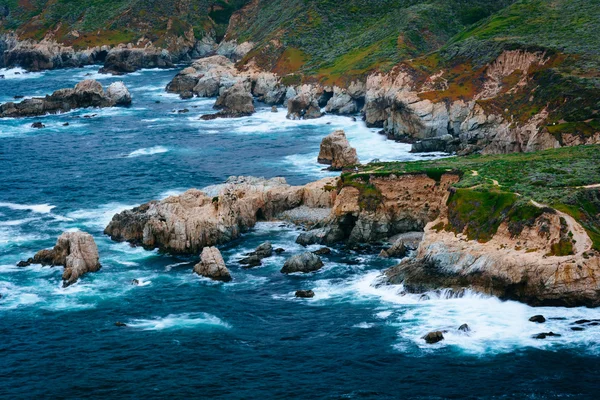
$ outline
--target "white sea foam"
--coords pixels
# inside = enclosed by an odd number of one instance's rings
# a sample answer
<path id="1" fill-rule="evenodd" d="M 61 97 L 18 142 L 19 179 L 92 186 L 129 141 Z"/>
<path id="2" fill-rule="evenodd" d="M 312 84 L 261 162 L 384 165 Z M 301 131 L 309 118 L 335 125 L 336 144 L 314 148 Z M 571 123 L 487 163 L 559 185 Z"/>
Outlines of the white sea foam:
<path id="1" fill-rule="evenodd" d="M 206 313 L 184 313 L 182 314 L 171 314 L 165 317 L 154 318 L 152 319 L 135 319 L 126 323 L 129 327 L 152 331 L 191 329 L 202 327 L 209 327 L 231 329 L 230 325 L 219 318 L 213 315 Z"/>
<path id="2" fill-rule="evenodd" d="M 142 148 L 134 151 L 130 153 L 127 157 L 131 158 L 136 157 L 152 155 L 158 154 L 165 153 L 169 151 L 169 149 L 163 146 L 153 146 L 155 147 L 146 148 Z"/>
<path id="3" fill-rule="evenodd" d="M 114 215 L 126 210 L 134 207 L 134 205 L 127 205 L 119 203 L 110 203 L 99 206 L 97 209 L 83 209 L 72 212 L 66 215 L 69 219 L 79 221 L 83 223 L 83 225 L 95 227 L 105 228 L 112 219 Z"/>
<path id="4" fill-rule="evenodd" d="M 23 219 L 14 220 L 4 221 L 0 221 L 0 226 L 16 226 L 20 225 L 33 221 L 38 220 L 38 218 L 27 218 Z"/>
<path id="5" fill-rule="evenodd" d="M 18 68 L 0 68 L 0 75 L 4 75 L 4 79 L 34 79 L 39 78 L 43 76 L 43 72 L 27 72 L 25 69 L 16 67 Z"/>
<path id="6" fill-rule="evenodd" d="M 31 211 L 37 213 L 41 213 L 43 214 L 50 213 L 55 206 L 47 204 L 29 205 L 15 204 L 17 203 L 0 202 L 0 207 L 8 208 L 14 210 L 26 210 Z"/>
<path id="7" fill-rule="evenodd" d="M 416 347 L 427 353 L 440 347 L 453 346 L 466 353 L 478 355 L 485 354 L 511 352 L 518 348 L 532 347 L 546 349 L 562 347 L 580 347 L 586 351 L 598 353 L 600 344 L 600 327 L 589 327 L 580 332 L 572 331 L 573 322 L 580 319 L 600 319 L 600 309 L 549 307 L 535 308 L 519 302 L 506 301 L 469 291 L 459 298 L 448 298 L 442 293 L 436 292 L 428 293 L 429 300 L 423 300 L 421 295 L 406 294 L 402 285 L 379 285 L 381 277 L 380 272 L 370 272 L 349 281 L 321 280 L 315 282 L 314 290 L 315 294 L 314 301 L 328 301 L 371 302 L 375 300 L 379 302 L 378 310 L 389 308 L 374 315 L 378 318 L 385 319 L 389 325 L 397 327 L 399 341 L 394 347 L 399 351 Z M 443 341 L 433 346 L 426 344 L 422 336 L 429 332 L 439 330 L 446 331 Z M 528 318 L 541 313 L 548 319 L 543 325 L 529 322 Z M 549 337 L 544 340 L 534 339 L 533 335 L 543 332 L 553 332 L 563 336 L 557 337 Z M 469 325 L 471 331 L 467 333 L 459 331 L 458 327 L 465 323 Z"/>
<path id="8" fill-rule="evenodd" d="M 363 322 L 353 325 L 353 328 L 365 329 L 369 329 L 375 326 L 375 324 L 366 322 Z"/>

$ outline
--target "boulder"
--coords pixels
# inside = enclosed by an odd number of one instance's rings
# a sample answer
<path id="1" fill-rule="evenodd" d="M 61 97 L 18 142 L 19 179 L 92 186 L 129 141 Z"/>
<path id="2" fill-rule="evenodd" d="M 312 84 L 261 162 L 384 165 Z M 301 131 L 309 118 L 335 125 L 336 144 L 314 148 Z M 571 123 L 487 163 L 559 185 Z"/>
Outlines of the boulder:
<path id="1" fill-rule="evenodd" d="M 529 319 L 530 322 L 539 323 L 543 323 L 547 321 L 543 315 L 536 315 L 530 318 Z"/>
<path id="2" fill-rule="evenodd" d="M 379 257 L 384 258 L 402 258 L 406 256 L 408 251 L 402 239 L 399 239 L 389 248 L 380 252 Z"/>
<path id="3" fill-rule="evenodd" d="M 39 264 L 53 266 L 64 266 L 64 271 L 62 277 L 64 288 L 76 282 L 80 277 L 89 272 L 97 272 L 101 267 L 97 247 L 93 238 L 90 234 L 83 232 L 64 232 L 58 239 L 53 249 L 39 251 L 34 257 L 26 261 L 22 261 L 17 265 L 21 267 L 33 264 Z"/>
<path id="4" fill-rule="evenodd" d="M 313 251 L 313 254 L 320 256 L 323 255 L 327 255 L 331 254 L 331 249 L 327 247 L 323 247 L 323 248 L 318 249 L 320 250 Z"/>
<path id="5" fill-rule="evenodd" d="M 305 247 L 310 245 L 317 244 L 321 244 L 324 242 L 327 232 L 325 229 L 314 229 L 314 230 L 303 232 L 298 236 L 295 242 Z"/>
<path id="6" fill-rule="evenodd" d="M 325 137 L 322 141 L 320 147 L 320 151 L 318 157 L 318 163 L 329 165 L 331 170 L 340 170 L 346 167 L 358 164 L 360 163 L 355 149 L 351 147 L 345 135 L 344 131 L 338 130 Z"/>
<path id="7" fill-rule="evenodd" d="M 109 85 L 106 91 L 107 96 L 115 105 L 122 106 L 126 106 L 131 104 L 132 100 L 131 95 L 124 83 L 119 81 L 120 82 L 115 82 Z"/>
<path id="8" fill-rule="evenodd" d="M 299 290 L 295 292 L 295 297 L 300 298 L 312 298 L 316 295 L 315 294 L 313 290 Z"/>
<path id="9" fill-rule="evenodd" d="M 465 332 L 470 332 L 471 330 L 469 326 L 467 325 L 469 324 L 465 324 L 461 325 L 458 329 L 459 331 L 463 332 L 467 333 Z"/>
<path id="10" fill-rule="evenodd" d="M 443 332 L 439 331 L 432 331 L 434 332 L 429 332 L 429 333 L 422 337 L 422 339 L 424 339 L 427 344 L 434 344 L 444 340 Z"/>
<path id="11" fill-rule="evenodd" d="M 310 252 L 306 252 L 292 257 L 285 262 L 281 272 L 286 274 L 298 272 L 307 273 L 313 272 L 318 270 L 322 268 L 324 264 L 320 258 L 316 255 Z"/>
<path id="12" fill-rule="evenodd" d="M 288 110 L 287 118 L 296 120 L 299 119 L 313 119 L 321 117 L 323 114 L 320 110 L 317 99 L 312 98 L 310 94 L 306 93 L 301 93 L 288 100 L 287 106 Z"/>
<path id="13" fill-rule="evenodd" d="M 231 281 L 231 274 L 227 268 L 220 252 L 216 247 L 206 247 L 202 250 L 200 262 L 194 266 L 194 272 L 201 276 L 207 277 L 213 280 L 225 282 Z"/>
<path id="14" fill-rule="evenodd" d="M 219 96 L 213 108 L 221 110 L 216 114 L 202 116 L 202 119 L 214 119 L 215 117 L 232 118 L 242 117 L 252 115 L 255 110 L 253 103 L 253 98 L 251 94 L 247 89 L 245 85 L 241 83 L 238 83 L 233 86 L 224 90 Z"/>
<path id="15" fill-rule="evenodd" d="M 541 333 L 533 335 L 532 338 L 537 339 L 545 339 L 548 337 L 561 337 L 562 335 L 554 333 L 555 332 L 544 332 L 546 333 Z"/>
<path id="16" fill-rule="evenodd" d="M 266 258 L 271 257 L 273 253 L 273 249 L 271 243 L 268 241 L 255 248 L 257 249 L 253 252 L 249 253 L 244 259 L 240 260 L 240 264 L 250 267 L 258 266 L 262 264 L 262 259 Z"/>
<path id="17" fill-rule="evenodd" d="M 39 129 L 44 128 L 45 128 L 45 125 L 41 122 L 35 122 L 30 126 L 33 128 Z"/>

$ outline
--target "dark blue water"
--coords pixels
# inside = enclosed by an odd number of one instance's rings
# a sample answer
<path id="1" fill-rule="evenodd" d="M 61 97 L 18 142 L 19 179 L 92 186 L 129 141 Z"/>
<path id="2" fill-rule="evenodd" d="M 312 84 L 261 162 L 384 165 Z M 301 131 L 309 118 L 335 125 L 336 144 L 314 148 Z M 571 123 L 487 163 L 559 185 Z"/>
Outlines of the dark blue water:
<path id="1" fill-rule="evenodd" d="M 445 300 L 432 295 L 430 301 L 420 301 L 418 296 L 402 295 L 401 287 L 377 287 L 380 272 L 396 261 L 335 249 L 323 270 L 309 276 L 284 276 L 278 272 L 285 259 L 304 250 L 294 243 L 298 230 L 278 223 L 263 223 L 239 240 L 221 248 L 234 278 L 231 284 L 212 283 L 191 273 L 198 257 L 173 257 L 109 241 L 101 232 L 116 211 L 187 189 L 219 183 L 231 175 L 284 176 L 292 184 L 302 184 L 326 175 L 315 162 L 320 139 L 334 129 L 344 128 L 362 160 L 411 159 L 407 146 L 388 142 L 374 131 L 343 117 L 327 117 L 311 122 L 287 121 L 283 110 L 276 114 L 264 107 L 253 117 L 233 120 L 198 121 L 200 114 L 211 112 L 212 99 L 182 100 L 164 93 L 164 86 L 177 71 L 142 71 L 122 78 L 130 89 L 135 103 L 128 109 L 81 110 L 63 115 L 17 120 L 0 120 L 0 398 L 160 398 L 169 397 L 262 398 L 595 398 L 600 386 L 600 329 L 572 332 L 569 323 L 578 318 L 600 318 L 600 310 L 552 308 L 534 309 L 519 303 L 500 301 L 470 293 L 462 299 Z M 67 229 L 81 229 L 93 234 L 100 250 L 102 270 L 65 289 L 61 288 L 61 269 L 35 266 L 19 270 L 14 263 L 54 244 L 57 236 Z M 91 73 L 105 84 L 117 79 L 95 74 L 93 68 L 22 75 L 6 74 L 10 79 L 0 80 L 0 103 L 19 95 L 42 95 L 71 86 Z M 243 270 L 235 260 L 267 239 L 287 251 L 255 269 Z M 425 345 L 420 336 L 434 329 L 450 329 L 445 341 L 433 346 Z M 568 320 L 551 320 L 542 328 L 526 320 L 537 313 Z M 533 333 L 552 330 L 564 336 L 544 341 L 531 339 Z M 294 290 L 313 289 L 317 295 L 311 300 L 294 299 Z M 471 325 L 471 335 L 458 334 L 455 328 L 464 323 Z M 33 121 L 42 121 L 47 127 L 40 130 L 29 128 Z M 131 279 L 140 279 L 141 286 L 131 286 Z M 127 323 L 128 327 L 115 327 L 116 321 Z"/>

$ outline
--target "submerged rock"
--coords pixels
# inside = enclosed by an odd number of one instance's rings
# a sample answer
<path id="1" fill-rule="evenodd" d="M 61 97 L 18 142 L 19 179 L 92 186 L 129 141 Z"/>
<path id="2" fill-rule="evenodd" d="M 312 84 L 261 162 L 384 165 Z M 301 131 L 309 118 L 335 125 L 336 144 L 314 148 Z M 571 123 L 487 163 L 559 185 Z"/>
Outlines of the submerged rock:
<path id="1" fill-rule="evenodd" d="M 562 335 L 551 332 L 546 332 L 548 333 L 541 333 L 533 335 L 532 338 L 537 339 L 545 339 L 548 337 L 561 337 Z"/>
<path id="2" fill-rule="evenodd" d="M 458 329 L 459 331 L 464 332 L 470 332 L 471 330 L 468 324 L 465 324 L 461 325 Z"/>
<path id="3" fill-rule="evenodd" d="M 424 339 L 427 344 L 434 344 L 444 340 L 443 332 L 439 331 L 435 331 L 429 333 L 422 337 L 422 339 Z"/>
<path id="4" fill-rule="evenodd" d="M 128 325 L 122 322 L 117 321 L 116 323 L 115 321 L 115 326 L 120 327 L 125 327 Z"/>
<path id="5" fill-rule="evenodd" d="M 306 252 L 292 257 L 285 262 L 281 272 L 286 274 L 298 272 L 307 273 L 313 272 L 318 270 L 322 268 L 324 264 L 320 258 L 316 255 L 310 252 Z"/>
<path id="6" fill-rule="evenodd" d="M 21 261 L 18 266 L 23 267 L 32 264 L 39 264 L 51 266 L 64 266 L 64 271 L 62 276 L 64 288 L 76 282 L 80 277 L 89 272 L 97 272 L 101 267 L 99 260 L 98 250 L 93 238 L 89 233 L 79 232 L 66 232 L 60 235 L 53 249 L 42 250 L 26 261 Z"/>
<path id="7" fill-rule="evenodd" d="M 232 280 L 230 272 L 227 268 L 220 252 L 216 247 L 205 247 L 202 252 L 200 262 L 194 266 L 194 272 L 200 275 L 217 281 L 228 282 Z"/>
<path id="8" fill-rule="evenodd" d="M 316 295 L 315 294 L 313 290 L 299 290 L 295 292 L 295 297 L 300 298 L 312 298 Z"/>
<path id="9" fill-rule="evenodd" d="M 126 105 L 131 103 L 131 98 L 127 89 L 122 83 L 114 83 L 109 87 L 110 91 L 105 93 L 101 84 L 94 80 L 85 80 L 80 82 L 72 89 L 61 89 L 56 91 L 51 95 L 41 98 L 36 98 L 26 99 L 19 103 L 8 102 L 0 105 L 0 118 L 7 117 L 27 117 L 48 114 L 53 114 L 65 112 L 78 108 L 97 107 L 111 107 L 117 105 Z"/>
<path id="10" fill-rule="evenodd" d="M 325 137 L 322 141 L 320 147 L 320 151 L 318 157 L 318 163 L 329 165 L 331 170 L 340 170 L 346 167 L 360 164 L 356 151 L 349 143 L 343 130 L 338 130 Z"/>
<path id="11" fill-rule="evenodd" d="M 35 122 L 30 126 L 33 128 L 39 129 L 44 128 L 45 128 L 45 125 L 43 123 L 39 122 Z"/>

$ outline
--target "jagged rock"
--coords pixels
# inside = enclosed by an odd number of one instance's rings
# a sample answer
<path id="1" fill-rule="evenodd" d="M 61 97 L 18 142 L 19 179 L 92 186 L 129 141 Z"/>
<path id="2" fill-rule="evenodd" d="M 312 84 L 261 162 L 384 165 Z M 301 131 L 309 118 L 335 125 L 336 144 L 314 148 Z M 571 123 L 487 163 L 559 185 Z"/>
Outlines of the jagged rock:
<path id="1" fill-rule="evenodd" d="M 112 82 L 108 87 L 106 91 L 107 97 L 112 100 L 115 105 L 122 106 L 130 105 L 132 102 L 131 94 L 123 82 Z"/>
<path id="2" fill-rule="evenodd" d="M 331 249 L 327 247 L 324 247 L 318 250 L 314 251 L 313 250 L 313 254 L 318 255 L 318 256 L 331 254 Z"/>
<path id="3" fill-rule="evenodd" d="M 402 239 L 398 239 L 391 247 L 386 250 L 382 250 L 378 257 L 385 258 L 401 258 L 405 257 L 408 251 Z"/>
<path id="4" fill-rule="evenodd" d="M 35 122 L 30 126 L 33 128 L 39 129 L 44 128 L 45 128 L 45 125 L 43 123 L 39 122 Z"/>
<path id="5" fill-rule="evenodd" d="M 360 164 L 356 151 L 350 144 L 347 139 L 343 130 L 338 130 L 323 138 L 320 147 L 320 151 L 318 157 L 318 163 L 329 165 L 331 170 L 339 170 L 349 166 Z"/>
<path id="6" fill-rule="evenodd" d="M 535 315 L 529 319 L 530 322 L 541 323 L 542 323 L 546 322 L 546 318 L 542 315 Z"/>
<path id="7" fill-rule="evenodd" d="M 250 267 L 258 266 L 262 264 L 262 259 L 266 258 L 271 257 L 273 253 L 273 249 L 271 243 L 268 241 L 255 248 L 257 249 L 253 252 L 248 254 L 244 259 L 240 260 L 240 264 Z"/>
<path id="8" fill-rule="evenodd" d="M 194 266 L 194 272 L 202 276 L 207 277 L 213 280 L 227 282 L 231 281 L 231 274 L 227 268 L 220 252 L 216 247 L 206 247 L 202 250 L 200 262 Z"/>
<path id="9" fill-rule="evenodd" d="M 460 146 L 460 139 L 455 138 L 451 135 L 447 134 L 440 137 L 432 138 L 427 138 L 412 144 L 411 152 L 414 153 L 441 152 L 451 153 L 459 150 Z"/>
<path id="10" fill-rule="evenodd" d="M 313 119 L 321 117 L 323 115 L 319 107 L 318 102 L 307 93 L 302 93 L 288 100 L 287 106 L 288 108 L 287 118 L 296 120 L 297 119 Z"/>
<path id="11" fill-rule="evenodd" d="M 317 244 L 322 244 L 324 241 L 327 234 L 327 230 L 323 229 L 317 229 L 305 232 L 302 232 L 297 238 L 295 242 L 305 247 L 310 245 Z"/>
<path id="12" fill-rule="evenodd" d="M 18 266 L 23 267 L 32 264 L 39 264 L 53 266 L 64 266 L 64 271 L 62 276 L 64 288 L 74 283 L 83 275 L 89 272 L 96 272 L 102 267 L 99 261 L 98 250 L 93 238 L 89 233 L 79 232 L 66 232 L 60 235 L 53 249 L 40 251 L 32 258 L 25 261 L 21 261 Z"/>
<path id="13" fill-rule="evenodd" d="M 471 330 L 469 326 L 467 325 L 469 324 L 465 324 L 461 325 L 458 329 L 459 331 L 464 332 L 470 332 Z"/>
<path id="14" fill-rule="evenodd" d="M 548 337 L 561 337 L 562 335 L 551 332 L 546 332 L 548 333 L 540 333 L 532 336 L 532 338 L 537 339 L 545 339 Z"/>
<path id="15" fill-rule="evenodd" d="M 315 294 L 313 290 L 299 290 L 295 292 L 295 297 L 300 298 L 312 298 L 316 295 Z"/>
<path id="16" fill-rule="evenodd" d="M 439 331 L 435 331 L 429 333 L 422 337 L 422 339 L 424 339 L 427 344 L 434 344 L 444 340 L 443 332 Z"/>
<path id="17" fill-rule="evenodd" d="M 153 201 L 115 215 L 105 231 L 113 240 L 125 241 L 151 249 L 158 248 L 166 252 L 188 254 L 199 253 L 203 247 L 225 243 L 236 238 L 255 225 L 258 220 L 272 220 L 283 212 L 307 204 L 313 205 L 317 198 L 325 206 L 332 204 L 325 203 L 328 198 L 331 203 L 333 198 L 321 196 L 327 185 L 331 184 L 331 178 L 324 179 L 315 184 L 295 187 L 289 186 L 283 178 L 266 179 L 250 177 L 232 177 L 224 184 L 207 188 L 203 191 L 192 189 L 179 196 L 172 196 L 160 201 Z"/>
<path id="18" fill-rule="evenodd" d="M 104 73 L 116 75 L 121 75 L 135 71 L 144 68 L 171 68 L 174 66 L 171 55 L 167 50 L 152 47 L 142 48 L 135 48 L 119 47 L 110 50 L 106 56 L 104 66 L 100 69 L 100 73 Z"/>
<path id="19" fill-rule="evenodd" d="M 330 113 L 339 114 L 353 114 L 359 111 L 358 106 L 356 101 L 347 91 L 336 86 L 334 88 L 333 95 L 328 101 L 325 108 L 326 112 Z"/>
<path id="20" fill-rule="evenodd" d="M 252 96 L 243 83 L 238 83 L 233 86 L 224 90 L 219 96 L 213 108 L 221 110 L 218 113 L 206 116 L 202 116 L 202 119 L 214 119 L 214 117 L 235 118 L 252 115 L 255 110 Z"/>
<path id="21" fill-rule="evenodd" d="M 138 279 L 133 279 L 131 282 L 131 284 L 135 286 L 139 286 L 140 283 Z"/>
<path id="22" fill-rule="evenodd" d="M 318 270 L 322 268 L 324 264 L 320 258 L 316 255 L 310 252 L 306 252 L 292 257 L 285 262 L 281 272 L 286 274 L 298 272 L 307 273 L 313 272 Z"/>
<path id="23" fill-rule="evenodd" d="M 194 95 L 201 97 L 214 97 L 219 95 L 222 89 L 226 89 L 232 87 L 237 81 L 241 82 L 245 80 L 235 68 L 234 64 L 228 58 L 218 55 L 195 61 L 191 66 L 184 69 L 176 75 L 172 81 L 166 87 L 167 92 L 172 93 L 178 93 L 182 97 L 188 98 Z"/>
<path id="24" fill-rule="evenodd" d="M 0 105 L 0 118 L 7 117 L 25 117 L 64 112 L 77 108 L 96 107 L 111 107 L 117 105 L 116 100 L 119 97 L 112 98 L 104 91 L 102 85 L 98 82 L 94 80 L 85 80 L 80 82 L 72 89 L 61 89 L 56 91 L 51 95 L 41 98 L 26 99 L 19 103 L 8 102 Z M 120 85 L 116 85 L 112 93 L 115 97 L 117 92 L 124 96 L 127 89 L 123 86 L 124 90 L 120 90 Z M 123 97 L 118 99 L 123 101 Z"/>

